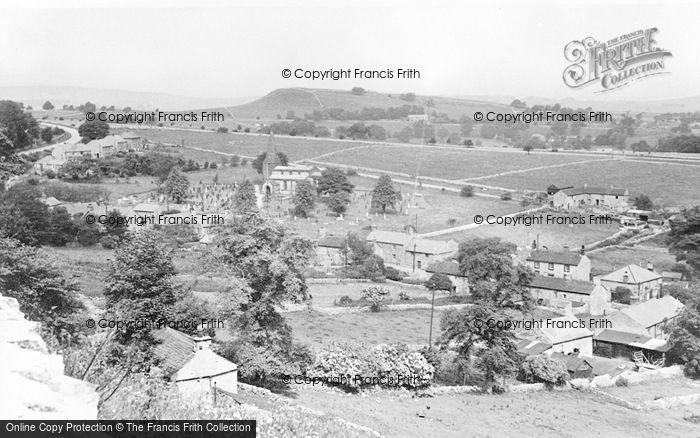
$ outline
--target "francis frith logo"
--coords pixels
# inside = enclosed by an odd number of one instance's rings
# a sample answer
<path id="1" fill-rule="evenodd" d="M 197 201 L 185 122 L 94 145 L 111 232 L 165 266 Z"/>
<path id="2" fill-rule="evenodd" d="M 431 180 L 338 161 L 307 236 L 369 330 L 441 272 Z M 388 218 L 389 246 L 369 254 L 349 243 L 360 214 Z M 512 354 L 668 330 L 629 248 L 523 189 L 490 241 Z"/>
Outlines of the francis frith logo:
<path id="1" fill-rule="evenodd" d="M 588 85 L 597 84 L 602 88 L 596 92 L 606 92 L 618 89 L 629 84 L 634 81 L 656 75 L 668 73 L 665 69 L 664 58 L 672 56 L 670 51 L 658 47 L 655 38 L 658 28 L 649 28 L 622 35 L 604 42 L 598 41 L 591 37 L 580 40 L 572 41 L 565 46 L 565 57 L 567 61 L 572 63 L 563 71 L 563 79 L 566 85 L 572 88 L 580 88 Z"/>

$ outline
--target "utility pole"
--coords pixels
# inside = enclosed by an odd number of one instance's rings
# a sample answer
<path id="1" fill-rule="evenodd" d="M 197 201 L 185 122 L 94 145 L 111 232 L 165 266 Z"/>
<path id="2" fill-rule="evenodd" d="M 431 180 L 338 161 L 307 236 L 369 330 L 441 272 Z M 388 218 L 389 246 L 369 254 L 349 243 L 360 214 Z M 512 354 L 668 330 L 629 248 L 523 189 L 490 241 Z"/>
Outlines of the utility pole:
<path id="1" fill-rule="evenodd" d="M 412 271 L 415 272 L 416 258 L 416 243 L 414 243 L 413 260 L 412 266 Z"/>
<path id="2" fill-rule="evenodd" d="M 431 313 L 430 320 L 429 341 L 429 349 L 432 349 L 432 339 L 433 323 L 434 307 L 435 293 L 435 289 L 433 289 L 432 294 Z"/>

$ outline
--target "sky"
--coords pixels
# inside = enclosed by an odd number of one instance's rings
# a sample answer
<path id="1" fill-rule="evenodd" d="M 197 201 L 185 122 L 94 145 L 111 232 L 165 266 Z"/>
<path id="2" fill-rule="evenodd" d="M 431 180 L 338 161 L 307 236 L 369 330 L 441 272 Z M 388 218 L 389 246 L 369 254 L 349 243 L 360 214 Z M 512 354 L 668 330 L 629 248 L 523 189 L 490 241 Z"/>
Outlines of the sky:
<path id="1" fill-rule="evenodd" d="M 204 97 L 237 97 L 262 96 L 277 88 L 302 87 L 348 89 L 355 86 L 386 93 L 414 92 L 418 94 L 452 96 L 496 95 L 609 100 L 650 100 L 700 95 L 698 44 L 700 40 L 700 1 L 595 1 L 519 2 L 417 1 L 407 0 L 303 1 L 121 1 L 119 9 L 107 1 L 4 1 L 0 7 L 0 85 L 45 85 L 119 89 Z M 648 27 L 657 27 L 656 43 L 674 55 L 666 60 L 667 74 L 639 81 L 612 93 L 593 93 L 600 88 L 572 89 L 563 84 L 562 73 L 568 63 L 563 56 L 566 43 L 591 36 L 601 41 Z M 284 68 L 380 70 L 412 67 L 420 71 L 420 79 L 326 80 L 286 79 L 280 74 Z"/>

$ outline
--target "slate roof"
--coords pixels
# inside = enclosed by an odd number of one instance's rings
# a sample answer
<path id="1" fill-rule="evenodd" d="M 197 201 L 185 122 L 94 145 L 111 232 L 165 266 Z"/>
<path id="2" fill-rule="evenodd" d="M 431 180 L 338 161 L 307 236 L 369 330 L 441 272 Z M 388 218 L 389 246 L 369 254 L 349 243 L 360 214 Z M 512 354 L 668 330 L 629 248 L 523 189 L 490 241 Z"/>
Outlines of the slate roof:
<path id="1" fill-rule="evenodd" d="M 633 343 L 643 343 L 651 339 L 649 336 L 640 334 L 610 329 L 606 329 L 594 336 L 594 340 L 597 341 L 626 345 Z"/>
<path id="2" fill-rule="evenodd" d="M 627 194 L 627 189 L 623 188 L 605 187 L 597 187 L 585 186 L 583 187 L 578 187 L 569 189 L 565 189 L 561 190 L 561 191 L 569 196 L 573 196 L 589 194 L 594 194 L 616 196 L 623 196 Z"/>
<path id="3" fill-rule="evenodd" d="M 52 207 L 63 204 L 63 202 L 54 197 L 48 197 L 44 199 L 43 200 L 43 201 L 47 206 Z"/>
<path id="4" fill-rule="evenodd" d="M 154 349 L 154 354 L 160 361 L 159 365 L 165 372 L 169 376 L 180 370 L 190 359 L 194 355 L 195 341 L 188 335 L 168 327 L 156 330 L 152 334 L 154 338 L 160 342 Z"/>
<path id="5" fill-rule="evenodd" d="M 365 240 L 372 242 L 376 241 L 378 243 L 386 243 L 396 245 L 400 245 L 404 246 L 408 244 L 412 238 L 412 236 L 406 233 L 380 230 L 375 230 L 370 233 Z"/>
<path id="6" fill-rule="evenodd" d="M 204 348 L 197 351 L 173 376 L 175 381 L 191 380 L 194 379 L 212 377 L 228 373 L 237 370 L 237 365 L 216 354 L 208 348 Z"/>
<path id="7" fill-rule="evenodd" d="M 337 248 L 344 248 L 346 240 L 344 236 L 324 236 L 318 240 L 317 245 L 318 247 Z"/>
<path id="8" fill-rule="evenodd" d="M 552 359 L 558 360 L 564 363 L 567 369 L 567 371 L 574 372 L 583 368 L 593 369 L 593 366 L 585 359 L 577 355 L 571 354 L 565 354 L 558 352 L 554 352 L 550 355 Z"/>
<path id="9" fill-rule="evenodd" d="M 587 329 L 583 328 L 564 327 L 566 328 L 548 327 L 546 325 L 539 329 L 540 332 L 545 338 L 549 342 L 553 345 L 564 343 L 570 341 L 587 337 L 592 337 L 593 333 Z M 563 323 L 573 323 L 575 320 L 578 324 L 578 319 L 571 315 L 570 315 L 559 318 L 553 318 L 552 321 L 560 321 Z"/>
<path id="10" fill-rule="evenodd" d="M 528 256 L 527 261 L 534 261 L 548 263 L 564 264 L 577 266 L 580 262 L 582 258 L 581 254 L 575 252 L 563 251 L 562 252 L 543 250 L 535 250 Z"/>
<path id="11" fill-rule="evenodd" d="M 647 269 L 645 269 L 637 265 L 631 264 L 617 270 L 602 277 L 601 280 L 619 283 L 634 284 L 638 284 L 656 280 L 662 278 L 661 275 Z M 624 281 L 624 276 L 628 274 L 628 281 Z"/>
<path id="12" fill-rule="evenodd" d="M 430 273 L 440 273 L 454 276 L 459 277 L 463 277 L 459 269 L 459 264 L 454 261 L 440 261 L 429 264 L 425 270 Z"/>
<path id="13" fill-rule="evenodd" d="M 661 274 L 664 279 L 677 280 L 679 281 L 683 279 L 684 275 L 684 274 L 680 272 L 665 271 Z"/>
<path id="14" fill-rule="evenodd" d="M 551 290 L 572 293 L 586 295 L 590 295 L 595 288 L 595 283 L 576 280 L 569 280 L 561 278 L 536 275 L 529 286 L 536 288 Z"/>
<path id="15" fill-rule="evenodd" d="M 516 347 L 519 353 L 527 356 L 534 355 L 538 355 L 550 349 L 552 345 L 547 343 L 526 339 L 517 343 Z"/>
<path id="16" fill-rule="evenodd" d="M 665 320 L 673 318 L 680 314 L 685 307 L 680 301 L 669 295 L 656 299 L 651 299 L 637 304 L 620 311 L 644 327 L 648 328 L 663 322 Z"/>
<path id="17" fill-rule="evenodd" d="M 408 252 L 412 252 L 424 254 L 442 254 L 451 253 L 457 251 L 457 243 L 453 241 L 444 241 L 416 238 L 410 241 L 406 249 Z"/>

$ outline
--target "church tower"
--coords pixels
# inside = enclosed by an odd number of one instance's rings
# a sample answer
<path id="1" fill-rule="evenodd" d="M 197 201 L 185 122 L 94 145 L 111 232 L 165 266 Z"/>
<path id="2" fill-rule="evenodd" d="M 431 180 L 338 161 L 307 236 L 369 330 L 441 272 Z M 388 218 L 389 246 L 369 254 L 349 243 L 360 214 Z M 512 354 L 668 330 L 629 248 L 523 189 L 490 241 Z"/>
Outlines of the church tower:
<path id="1" fill-rule="evenodd" d="M 262 170 L 264 181 L 268 181 L 270 176 L 277 165 L 282 165 L 277 153 L 276 147 L 274 143 L 274 135 L 272 131 L 271 131 L 269 136 L 266 154 L 266 156 L 262 164 Z"/>

